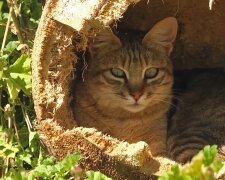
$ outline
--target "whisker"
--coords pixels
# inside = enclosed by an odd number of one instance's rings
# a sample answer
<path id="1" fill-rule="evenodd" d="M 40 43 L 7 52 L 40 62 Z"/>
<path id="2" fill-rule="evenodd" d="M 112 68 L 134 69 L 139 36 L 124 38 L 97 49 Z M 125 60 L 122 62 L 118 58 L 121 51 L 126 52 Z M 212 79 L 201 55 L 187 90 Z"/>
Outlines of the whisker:
<path id="1" fill-rule="evenodd" d="M 174 107 L 174 108 L 178 108 L 176 105 L 170 102 L 165 101 L 160 99 L 150 99 L 153 101 L 158 101 L 166 103 Z"/>
<path id="2" fill-rule="evenodd" d="M 173 93 L 179 93 L 179 94 L 183 93 L 184 90 L 182 89 L 172 89 Z"/>
<path id="3" fill-rule="evenodd" d="M 184 101 L 180 98 L 176 96 L 173 96 L 172 98 L 180 102 L 182 102 Z"/>
<path id="4" fill-rule="evenodd" d="M 165 97 L 172 97 L 172 99 L 179 100 L 177 101 L 182 102 L 184 101 L 177 96 L 172 94 L 158 93 L 152 93 L 154 94 L 150 94 L 146 97 L 148 97 L 152 95 L 159 95 Z"/>
<path id="5" fill-rule="evenodd" d="M 116 95 L 118 97 L 125 100 L 129 100 L 128 99 L 122 96 Z"/>
<path id="6" fill-rule="evenodd" d="M 120 98 L 127 100 L 129 100 L 121 93 L 111 93 L 113 94 Z"/>

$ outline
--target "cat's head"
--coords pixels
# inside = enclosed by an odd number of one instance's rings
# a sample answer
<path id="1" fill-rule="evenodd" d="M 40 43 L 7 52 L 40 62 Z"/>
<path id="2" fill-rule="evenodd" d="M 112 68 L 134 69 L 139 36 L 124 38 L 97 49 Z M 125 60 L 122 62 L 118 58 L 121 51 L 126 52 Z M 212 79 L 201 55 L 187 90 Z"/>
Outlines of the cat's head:
<path id="1" fill-rule="evenodd" d="M 157 23 L 140 41 L 136 40 L 132 41 L 121 41 L 117 36 L 113 34 L 111 30 L 104 30 L 98 34 L 89 48 L 91 56 L 91 60 L 88 65 L 88 71 L 85 78 L 88 86 L 88 90 L 96 101 L 97 105 L 114 109 L 123 109 L 129 112 L 134 113 L 139 112 L 148 107 L 156 105 L 158 103 L 168 103 L 171 96 L 171 90 L 173 82 L 172 67 L 171 61 L 169 60 L 169 56 L 173 48 L 173 43 L 176 37 L 177 31 L 177 22 L 175 18 L 169 17 Z"/>

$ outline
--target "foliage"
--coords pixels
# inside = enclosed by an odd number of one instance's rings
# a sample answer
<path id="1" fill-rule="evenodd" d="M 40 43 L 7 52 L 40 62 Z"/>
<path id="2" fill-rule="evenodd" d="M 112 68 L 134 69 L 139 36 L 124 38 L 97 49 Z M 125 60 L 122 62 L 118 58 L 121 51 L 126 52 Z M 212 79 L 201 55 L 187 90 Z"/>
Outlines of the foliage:
<path id="1" fill-rule="evenodd" d="M 94 172 L 96 171 L 88 171 L 86 172 L 87 178 L 87 180 L 111 180 L 113 179 L 109 178 L 100 172 L 98 171 Z"/>
<path id="2" fill-rule="evenodd" d="M 101 180 L 109 180 L 109 178 L 99 172 L 89 171 L 85 173 L 78 163 L 80 159 L 79 153 L 71 154 L 67 156 L 61 161 L 57 162 L 55 158 L 49 157 L 42 147 L 38 135 L 34 130 L 32 124 L 35 117 L 31 93 L 31 55 L 33 43 L 32 43 L 42 10 L 42 4 L 37 0 L 16 0 L 18 1 L 9 0 L 8 2 L 0 0 L 0 48 L 1 46 L 0 55 L 0 166 L 0 178 L 8 180 L 30 180 L 39 178 L 44 179 L 67 179 L 70 177 L 75 177 L 76 179 Z"/>
<path id="3" fill-rule="evenodd" d="M 12 160 L 11 164 L 11 168 L 5 173 L 3 179 L 8 180 L 32 180 L 37 178 L 62 180 L 67 179 L 70 177 L 74 177 L 78 179 L 82 179 L 86 178 L 88 180 L 111 180 L 108 177 L 100 173 L 101 172 L 88 171 L 85 173 L 79 165 L 78 163 L 80 159 L 79 153 L 70 154 L 65 157 L 62 161 L 58 161 L 58 163 L 54 157 L 48 157 L 42 153 L 42 151 L 40 148 L 38 134 L 35 132 L 30 132 L 29 139 L 29 146 L 25 149 L 20 149 L 20 146 L 17 144 L 13 144 L 4 142 L 4 132 L 1 127 L 0 135 L 1 133 L 0 142 L 0 156 L 1 158 L 0 162 L 4 161 L 4 158 Z M 34 155 L 38 153 L 38 156 Z"/>
<path id="4" fill-rule="evenodd" d="M 36 165 L 41 154 L 41 148 L 37 133 L 33 131 L 32 122 L 35 116 L 33 108 L 33 104 L 31 94 L 31 67 L 30 65 L 31 61 L 30 52 L 31 52 L 33 36 L 30 35 L 34 33 L 36 28 L 41 14 L 41 9 L 39 8 L 39 13 L 34 13 L 30 11 L 33 6 L 41 7 L 41 3 L 36 0 L 31 1 L 29 0 L 8 1 L 0 0 L 0 60 L 0 165 L 0 175 L 6 179 L 10 179 L 11 175 L 19 180 L 26 173 L 25 169 L 30 169 Z"/>
<path id="5" fill-rule="evenodd" d="M 35 169 L 31 170 L 29 173 L 28 180 L 31 180 L 37 177 L 40 177 L 44 179 L 65 179 L 68 174 L 73 166 L 77 165 L 80 158 L 79 154 L 77 153 L 73 154 L 71 154 L 65 157 L 62 161 L 56 162 L 55 163 L 55 159 L 52 157 L 50 157 L 46 159 L 42 159 L 42 160 Z"/>
<path id="6" fill-rule="evenodd" d="M 223 167 L 223 166 L 222 162 L 216 159 L 215 158 L 215 157 L 217 153 L 217 147 L 218 146 L 215 145 L 211 146 L 207 146 L 194 157 L 193 158 L 191 162 L 186 164 L 182 166 L 176 165 L 173 166 L 170 171 L 162 175 L 159 179 L 160 180 L 214 180 L 216 177 L 217 172 Z"/>

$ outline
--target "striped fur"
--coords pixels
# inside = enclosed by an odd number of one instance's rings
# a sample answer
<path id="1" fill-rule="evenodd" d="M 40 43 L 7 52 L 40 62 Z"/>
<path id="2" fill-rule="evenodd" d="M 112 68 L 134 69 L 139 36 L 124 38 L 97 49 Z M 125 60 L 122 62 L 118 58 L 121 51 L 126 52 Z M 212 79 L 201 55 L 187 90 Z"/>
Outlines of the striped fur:
<path id="1" fill-rule="evenodd" d="M 157 24 L 142 38 L 124 35 L 119 38 L 110 31 L 105 31 L 99 34 L 89 48 L 90 54 L 90 59 L 87 70 L 84 74 L 84 81 L 81 79 L 77 84 L 75 96 L 76 100 L 74 110 L 76 119 L 80 126 L 90 127 L 94 127 L 121 140 L 126 140 L 131 143 L 139 141 L 145 141 L 150 144 L 150 149 L 153 155 L 157 155 L 165 153 L 166 147 L 166 130 L 167 126 L 166 115 L 171 103 L 171 92 L 173 81 L 172 64 L 168 56 L 172 49 L 172 44 L 176 36 L 177 26 L 175 18 L 168 18 Z M 145 70 L 150 67 L 158 68 L 158 75 L 154 78 L 148 80 L 144 78 Z M 118 78 L 112 75 L 111 68 L 119 68 L 126 73 L 126 78 Z M 131 95 L 132 92 L 139 92 L 139 90 L 142 94 L 136 103 L 134 99 Z"/>
<path id="2" fill-rule="evenodd" d="M 167 141 L 168 151 L 172 159 L 182 163 L 189 160 L 206 145 L 211 144 L 209 145 L 216 144 L 219 146 L 219 152 L 222 158 L 225 159 L 224 151 L 225 137 L 225 72 L 213 72 L 215 71 L 201 74 L 194 78 L 187 88 L 185 93 L 181 95 L 180 100 L 178 105 L 178 109 L 175 115 L 172 119 L 172 123 L 168 131 L 168 139 Z"/>

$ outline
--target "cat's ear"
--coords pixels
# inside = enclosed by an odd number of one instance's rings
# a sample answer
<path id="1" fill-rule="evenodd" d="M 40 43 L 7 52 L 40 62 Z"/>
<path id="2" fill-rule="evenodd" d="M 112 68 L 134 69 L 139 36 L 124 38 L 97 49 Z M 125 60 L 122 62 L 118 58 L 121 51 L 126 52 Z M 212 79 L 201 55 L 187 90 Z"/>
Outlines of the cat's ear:
<path id="1" fill-rule="evenodd" d="M 104 54 L 111 51 L 121 48 L 122 44 L 119 38 L 114 34 L 110 28 L 108 28 L 99 32 L 96 36 L 89 44 L 89 51 L 93 58 L 96 54 Z"/>
<path id="2" fill-rule="evenodd" d="M 150 47 L 152 43 L 155 43 L 163 47 L 165 50 L 168 56 L 169 56 L 173 49 L 173 43 L 175 40 L 177 33 L 177 27 L 178 29 L 177 20 L 173 17 L 169 17 L 160 21 L 156 24 L 153 27 L 145 36 L 142 41 L 142 43 L 148 47 Z"/>

